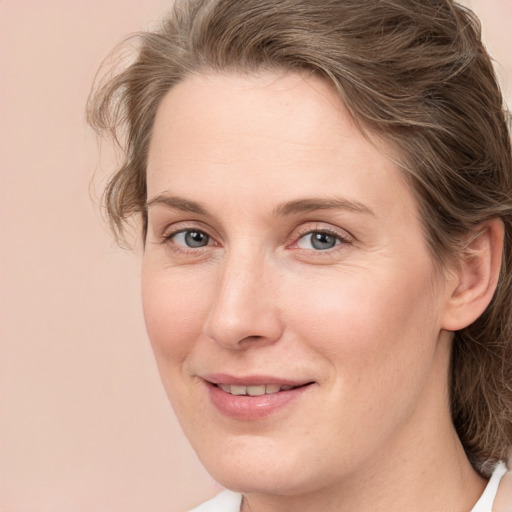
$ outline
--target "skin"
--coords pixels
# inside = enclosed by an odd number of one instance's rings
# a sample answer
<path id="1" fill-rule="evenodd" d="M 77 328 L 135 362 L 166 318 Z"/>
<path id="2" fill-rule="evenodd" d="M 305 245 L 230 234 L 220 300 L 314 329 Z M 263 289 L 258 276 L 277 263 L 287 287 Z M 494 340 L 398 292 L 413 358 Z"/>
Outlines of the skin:
<path id="1" fill-rule="evenodd" d="M 504 476 L 500 482 L 498 492 L 495 501 L 493 505 L 493 512 L 512 512 L 512 472 L 508 471 Z M 509 464 L 511 462 L 509 459 Z"/>
<path id="2" fill-rule="evenodd" d="M 473 243 L 471 261 L 454 271 L 438 272 L 426 246 L 415 200 L 396 165 L 384 155 L 392 150 L 384 144 L 379 151 L 360 134 L 331 86 L 316 78 L 267 71 L 256 75 L 202 75 L 189 78 L 168 92 L 157 112 L 148 160 L 148 235 L 143 259 L 142 288 L 146 324 L 164 386 L 184 430 L 206 468 L 222 485 L 245 494 L 243 512 L 293 511 L 439 511 L 469 512 L 486 485 L 468 463 L 450 419 L 448 397 L 449 359 L 453 330 L 475 319 L 491 298 L 499 259 L 494 250 L 500 243 L 500 223 L 490 223 Z M 260 374 L 315 382 L 295 401 L 265 418 L 245 422 L 224 416 L 212 405 L 204 384 L 203 376 L 219 372 L 237 376 Z M 333 247 L 320 249 L 312 244 L 311 233 L 328 232 Z M 185 234 L 200 231 L 203 246 L 188 247 Z"/>

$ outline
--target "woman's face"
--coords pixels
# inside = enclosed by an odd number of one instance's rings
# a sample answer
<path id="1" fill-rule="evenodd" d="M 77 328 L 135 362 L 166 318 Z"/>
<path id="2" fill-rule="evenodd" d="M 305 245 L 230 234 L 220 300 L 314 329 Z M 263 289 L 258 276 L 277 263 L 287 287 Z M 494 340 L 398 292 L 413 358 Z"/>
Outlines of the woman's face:
<path id="1" fill-rule="evenodd" d="M 143 261 L 143 298 L 145 318 L 164 386 L 185 432 L 206 467 L 219 482 L 235 490 L 284 494 L 311 492 L 363 474 L 370 467 L 395 464 L 433 441 L 449 425 L 447 383 L 450 337 L 441 327 L 446 299 L 425 244 L 415 201 L 397 167 L 359 133 L 331 86 L 318 79 L 268 72 L 255 75 L 216 75 L 191 77 L 169 91 L 158 110 L 149 154 L 147 179 L 149 228 Z"/>

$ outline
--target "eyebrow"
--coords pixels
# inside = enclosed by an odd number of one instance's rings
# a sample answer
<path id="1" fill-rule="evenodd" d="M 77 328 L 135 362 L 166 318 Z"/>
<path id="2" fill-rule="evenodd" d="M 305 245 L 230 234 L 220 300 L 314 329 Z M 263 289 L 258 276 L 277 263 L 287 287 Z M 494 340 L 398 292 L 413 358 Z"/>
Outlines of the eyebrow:
<path id="1" fill-rule="evenodd" d="M 375 215 L 373 211 L 367 206 L 359 202 L 336 197 L 334 198 L 304 198 L 283 203 L 274 208 L 273 213 L 274 217 L 293 215 L 307 213 L 322 210 L 348 210 L 356 213 L 363 214 Z M 154 205 L 163 205 L 169 208 L 189 213 L 193 213 L 204 216 L 209 216 L 208 210 L 203 206 L 196 202 L 176 196 L 170 196 L 164 193 L 154 197 L 146 203 L 146 210 Z"/>
<path id="2" fill-rule="evenodd" d="M 286 202 L 276 207 L 273 212 L 274 216 L 301 214 L 321 210 L 348 210 L 356 213 L 363 214 L 375 215 L 373 211 L 367 206 L 359 202 L 335 197 L 330 199 L 318 198 L 307 198 Z"/>
<path id="3" fill-rule="evenodd" d="M 208 210 L 199 204 L 199 203 L 175 196 L 169 196 L 165 194 L 160 194 L 150 199 L 146 204 L 146 211 L 150 207 L 154 205 L 163 205 L 173 209 L 205 216 L 209 215 Z"/>

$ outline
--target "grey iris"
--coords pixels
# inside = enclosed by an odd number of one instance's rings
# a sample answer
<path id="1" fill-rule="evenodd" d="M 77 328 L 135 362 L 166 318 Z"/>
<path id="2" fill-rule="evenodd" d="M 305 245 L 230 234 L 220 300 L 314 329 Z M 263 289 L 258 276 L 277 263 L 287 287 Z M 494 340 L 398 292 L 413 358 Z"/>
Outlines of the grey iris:
<path id="1" fill-rule="evenodd" d="M 311 233 L 311 244 L 315 249 L 322 250 L 330 249 L 336 245 L 336 237 L 327 233 Z"/>
<path id="2" fill-rule="evenodd" d="M 209 237 L 205 233 L 198 231 L 187 231 L 185 234 L 185 243 L 190 247 L 202 247 L 208 244 Z"/>

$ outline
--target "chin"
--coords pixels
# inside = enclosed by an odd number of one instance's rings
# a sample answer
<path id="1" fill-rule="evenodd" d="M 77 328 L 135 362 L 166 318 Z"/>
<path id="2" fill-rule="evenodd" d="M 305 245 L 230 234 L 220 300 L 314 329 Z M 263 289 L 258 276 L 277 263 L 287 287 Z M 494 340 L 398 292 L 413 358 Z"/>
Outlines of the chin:
<path id="1" fill-rule="evenodd" d="M 321 462 L 318 456 L 313 457 L 309 454 L 298 451 L 296 447 L 278 445 L 274 442 L 261 436 L 245 436 L 241 438 L 234 437 L 226 441 L 224 449 L 209 453 L 198 451 L 199 458 L 212 477 L 223 486 L 233 491 L 245 494 L 258 493 L 286 496 L 293 495 L 298 495 L 312 490 L 319 485 L 324 484 L 329 475 L 320 475 L 319 468 L 315 469 L 315 462 Z"/>
<path id="2" fill-rule="evenodd" d="M 245 494 L 262 494 L 288 496 L 295 495 L 299 495 L 306 491 L 305 484 L 311 487 L 311 478 L 304 477 L 304 475 L 299 475 L 300 471 L 297 467 L 292 473 L 282 469 L 280 460 L 276 458 L 270 467 L 255 467 L 250 464 L 234 464 L 229 467 L 223 466 L 216 464 L 210 473 L 214 479 L 224 487 L 233 491 Z"/>

